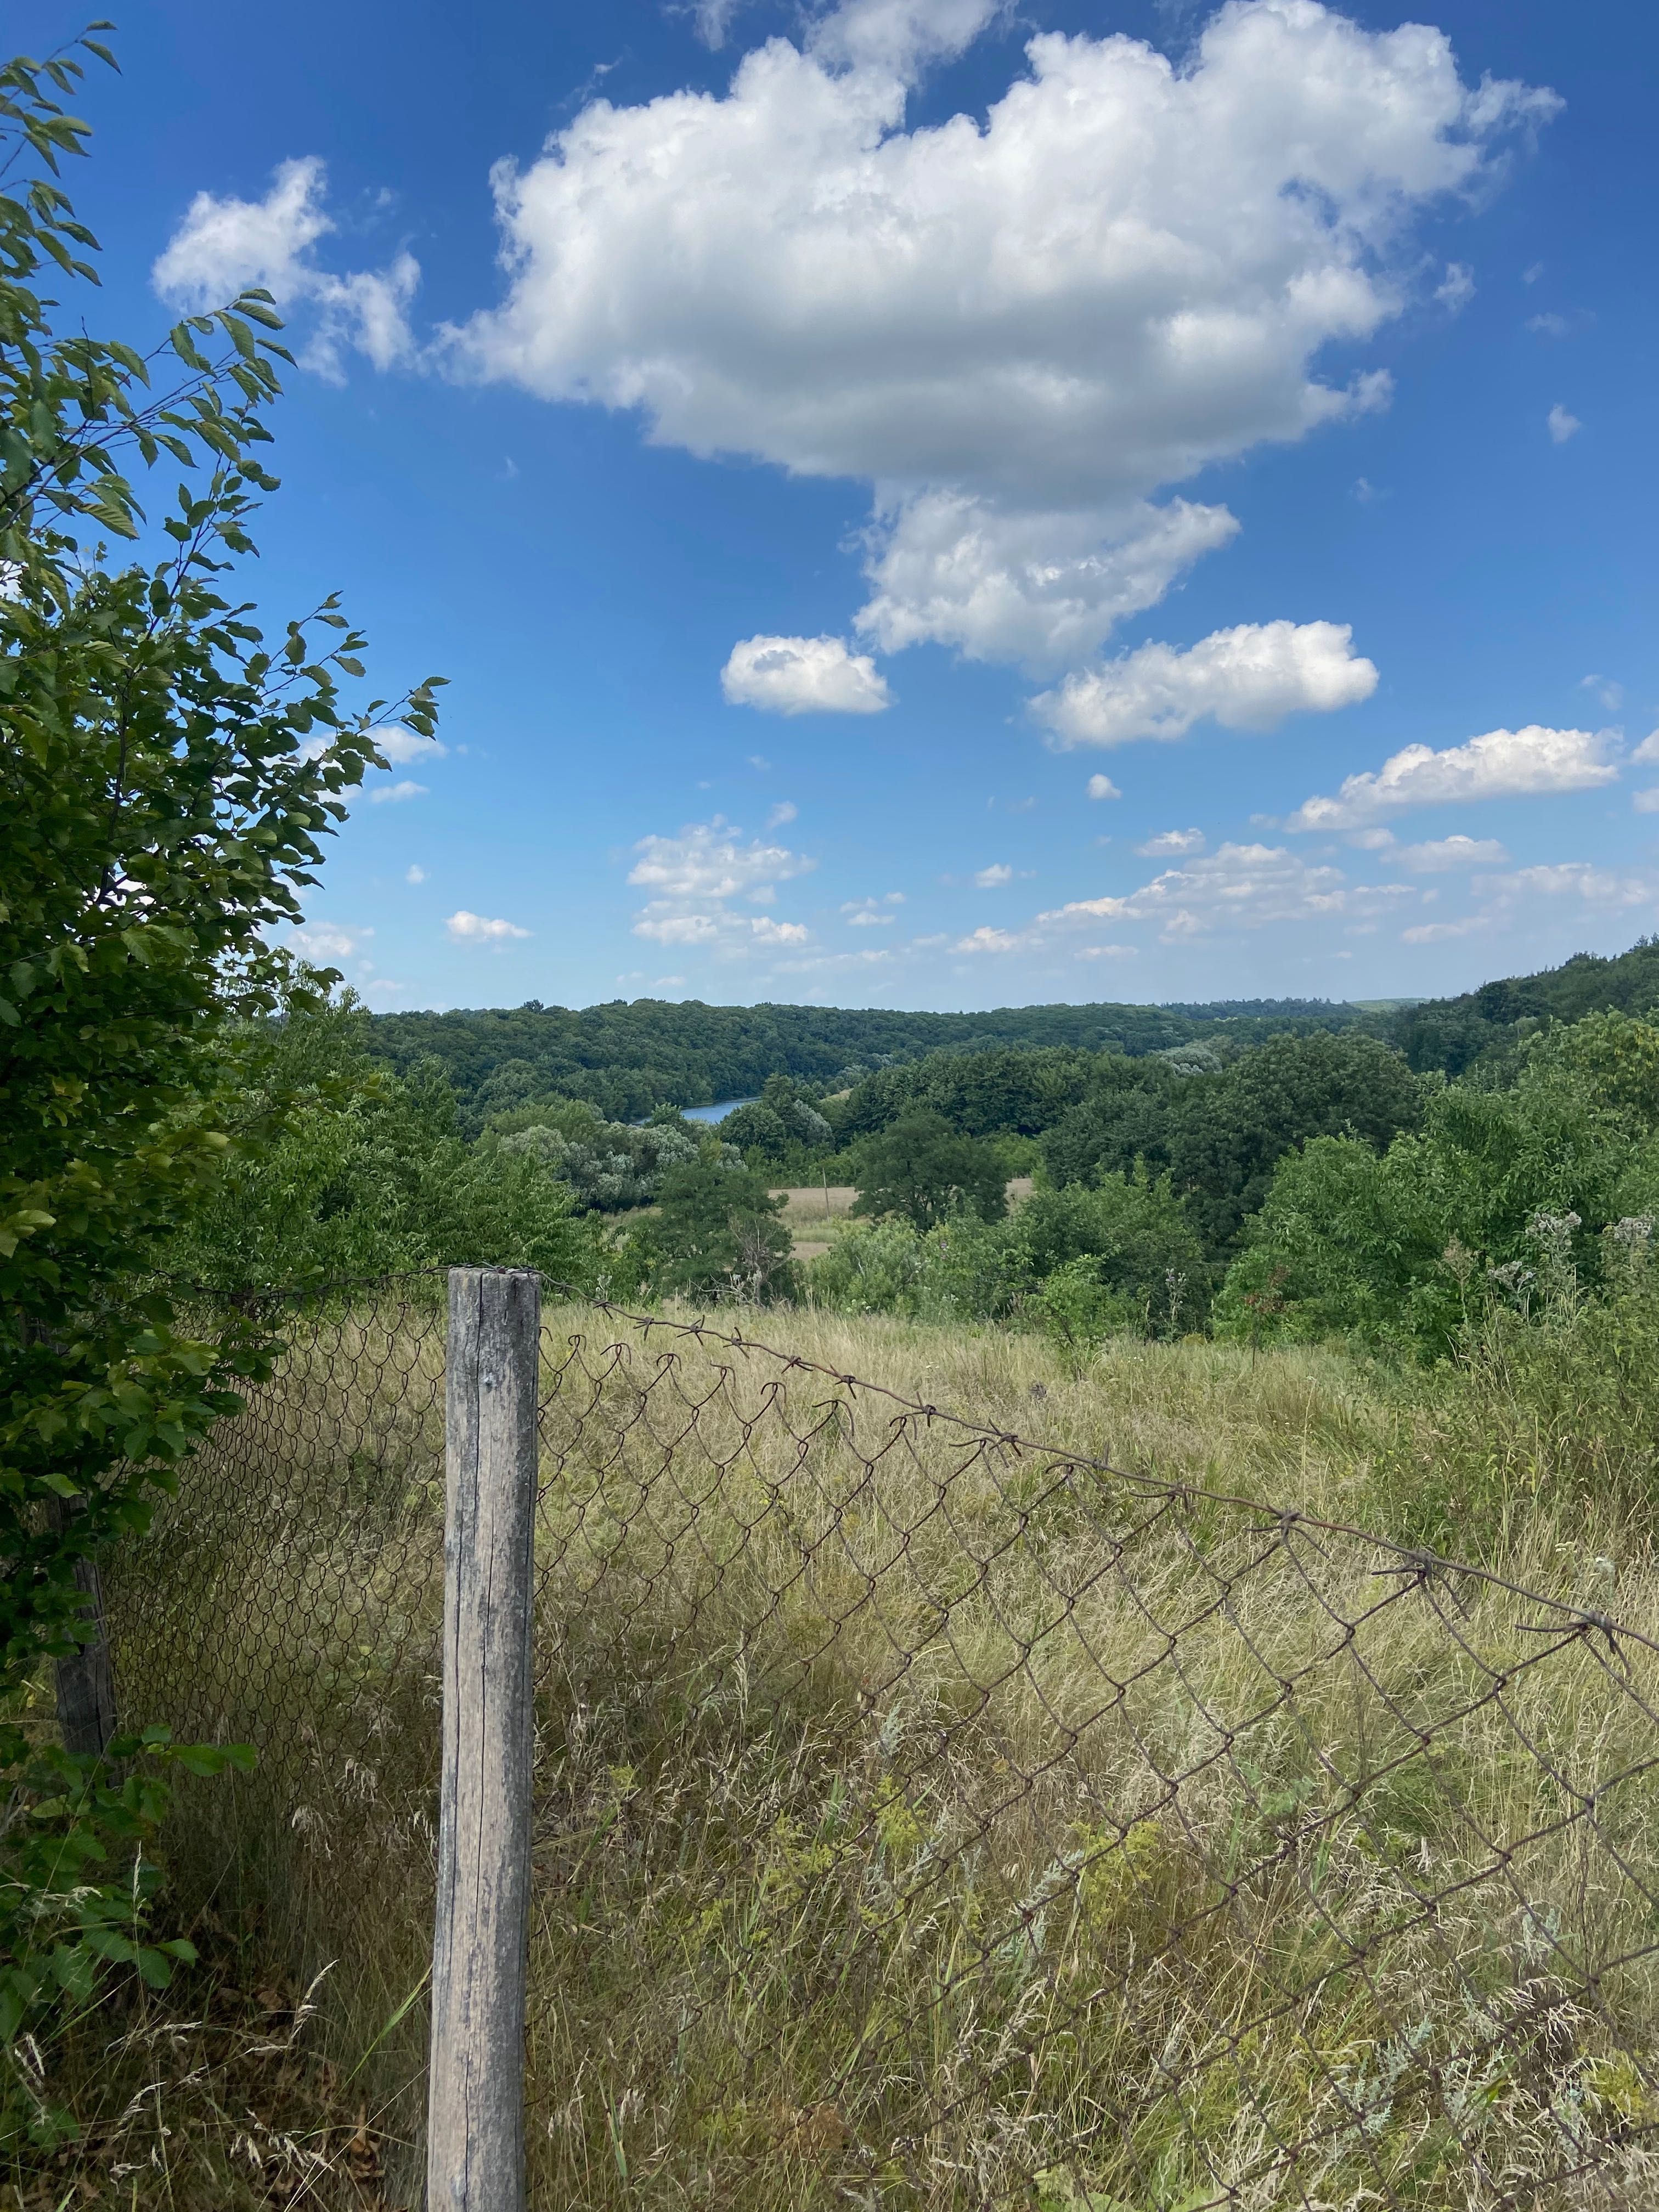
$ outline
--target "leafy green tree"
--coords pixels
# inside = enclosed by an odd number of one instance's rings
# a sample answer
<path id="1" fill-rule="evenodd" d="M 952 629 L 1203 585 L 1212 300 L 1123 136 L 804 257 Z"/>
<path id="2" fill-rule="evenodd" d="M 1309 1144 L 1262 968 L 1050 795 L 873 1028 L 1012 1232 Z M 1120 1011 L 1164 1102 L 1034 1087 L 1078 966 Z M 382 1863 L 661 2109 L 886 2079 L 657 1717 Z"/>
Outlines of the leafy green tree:
<path id="1" fill-rule="evenodd" d="M 164 1255 L 174 1275 L 227 1289 L 333 1281 L 450 1264 L 530 1266 L 558 1280 L 591 1288 L 604 1262 L 598 1236 L 574 1219 L 571 1185 L 532 1151 L 490 1133 L 470 1145 L 462 1135 L 456 1102 L 441 1064 L 430 1060 L 403 1079 L 369 1060 L 363 1043 L 368 1018 L 349 998 L 318 1006 L 308 991 L 278 1019 L 246 1024 L 234 1036 L 239 1115 L 257 1128 L 282 1117 L 276 1133 L 255 1145 L 234 1142 L 227 1168 Z"/>
<path id="2" fill-rule="evenodd" d="M 848 1314 L 913 1312 L 930 1255 L 927 1245 L 908 1219 L 901 1218 L 851 1224 L 808 1264 L 808 1285 L 813 1303 Z"/>
<path id="3" fill-rule="evenodd" d="M 908 1114 L 860 1146 L 856 1170 L 858 1194 L 852 1212 L 862 1216 L 902 1216 L 921 1231 L 931 1228 L 955 1211 L 969 1211 L 987 1220 L 1000 1218 L 1006 1210 L 1006 1173 L 1000 1158 L 991 1146 L 957 1133 L 941 1116 L 930 1111 Z"/>
<path id="4" fill-rule="evenodd" d="M 1170 1180 L 1142 1175 L 1104 1175 L 1095 1187 L 1036 1191 L 1011 1215 L 1004 1235 L 1012 1257 L 1027 1279 L 1043 1285 L 1070 1268 L 1075 1284 L 1093 1283 L 1113 1302 L 1118 1326 L 1127 1322 L 1157 1334 L 1178 1334 L 1200 1327 L 1207 1313 L 1211 1273 L 1200 1241 Z"/>
<path id="5" fill-rule="evenodd" d="M 769 1076 L 757 1101 L 735 1109 L 719 1125 L 721 1139 L 745 1153 L 758 1152 L 764 1161 L 781 1162 L 791 1155 L 828 1152 L 836 1141 L 830 1123 L 787 1074 Z"/>
<path id="6" fill-rule="evenodd" d="M 1169 1130 L 1175 1098 L 1182 1078 L 1176 1065 L 1162 1054 L 1132 1060 L 1116 1055 L 1103 1060 L 1092 1072 L 1088 1096 L 1061 1115 L 1041 1139 L 1042 1152 L 1048 1179 L 1055 1188 L 1092 1182 L 1102 1173 L 1130 1174 L 1143 1166 L 1156 1174 L 1167 1170 Z"/>
<path id="7" fill-rule="evenodd" d="M 1422 1088 L 1399 1054 L 1376 1039 L 1358 1033 L 1274 1038 L 1215 1075 L 1188 1078 L 1173 1095 L 1166 1143 L 1168 1167 L 1176 1188 L 1187 1196 L 1194 1221 L 1211 1251 L 1224 1252 L 1233 1244 L 1243 1219 L 1261 1206 L 1279 1159 L 1312 1136 L 1350 1133 L 1381 1150 L 1401 1130 L 1415 1127 L 1422 1112 Z"/>
<path id="8" fill-rule="evenodd" d="M 783 1204 L 750 1170 L 723 1159 L 713 1143 L 702 1158 L 670 1170 L 662 1181 L 658 1218 L 653 1225 L 653 1278 L 658 1288 L 691 1297 L 762 1303 L 792 1298 L 799 1289 L 789 1231 L 780 1218 Z"/>
<path id="9" fill-rule="evenodd" d="M 61 106 L 83 68 L 74 48 L 40 64 L 17 59 L 0 70 L 0 1703 L 9 1715 L 43 1656 L 71 1653 L 82 1635 L 76 1560 L 147 1515 L 149 1494 L 234 1400 L 232 1385 L 259 1364 L 257 1345 L 196 1337 L 164 1289 L 143 1279 L 254 1127 L 238 1125 L 223 1040 L 228 1024 L 273 1011 L 288 979 L 266 933 L 293 919 L 348 793 L 378 759 L 374 730 L 392 716 L 429 735 L 435 708 L 428 685 L 399 704 L 347 708 L 339 684 L 362 677 L 362 643 L 329 600 L 270 647 L 226 580 L 244 555 L 255 495 L 276 485 L 258 460 L 283 354 L 268 295 L 180 323 L 151 356 L 85 334 L 81 302 L 44 296 L 42 273 L 75 295 L 95 282 L 93 240 L 56 179 L 64 159 L 82 151 L 87 130 Z M 187 477 L 148 556 L 120 566 L 105 548 L 148 530 L 133 474 L 166 459 Z M 45 1981 L 13 1957 L 21 2026 L 51 1988 L 76 1989 L 100 1938 L 67 1933 L 50 1948 Z M 38 1773 L 21 1729 L 0 1718 L 0 1759 L 9 1789 Z M 20 1811 L 0 1838 L 3 1880 L 29 1884 Z M 84 1883 L 125 1878 L 103 1860 L 94 1790 Z"/>
<path id="10" fill-rule="evenodd" d="M 1281 1161 L 1265 1204 L 1227 1278 L 1217 1325 L 1235 1335 L 1262 1332 L 1261 1294 L 1271 1283 L 1278 1294 L 1270 1333 L 1285 1336 L 1352 1335 L 1368 1342 L 1401 1344 L 1431 1357 L 1449 1350 L 1469 1316 L 1509 1273 L 1536 1271 L 1540 1216 L 1573 1221 L 1571 1262 L 1590 1291 L 1600 1288 L 1608 1252 L 1603 1232 L 1620 1220 L 1659 1210 L 1659 1027 L 1612 1012 L 1539 1036 L 1522 1048 L 1519 1079 L 1505 1091 L 1464 1080 L 1431 1096 L 1421 1131 L 1402 1133 L 1382 1155 L 1358 1139 L 1317 1139 Z"/>

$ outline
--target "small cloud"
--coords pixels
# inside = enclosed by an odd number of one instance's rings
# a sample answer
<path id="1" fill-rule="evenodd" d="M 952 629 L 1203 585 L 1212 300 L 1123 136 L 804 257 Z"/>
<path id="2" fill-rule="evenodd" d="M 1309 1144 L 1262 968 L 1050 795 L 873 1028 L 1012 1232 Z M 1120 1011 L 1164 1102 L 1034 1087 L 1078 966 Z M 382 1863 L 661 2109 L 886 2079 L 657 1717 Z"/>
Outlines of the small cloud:
<path id="1" fill-rule="evenodd" d="M 1491 916 L 1482 912 L 1452 922 L 1417 925 L 1401 932 L 1401 941 L 1407 944 L 1429 944 L 1457 939 L 1491 927 Z"/>
<path id="2" fill-rule="evenodd" d="M 891 926 L 897 919 L 896 913 L 880 911 L 882 907 L 895 908 L 904 903 L 904 895 L 900 892 L 889 892 L 878 902 L 872 897 L 843 902 L 841 911 L 849 926 L 864 927 Z"/>
<path id="3" fill-rule="evenodd" d="M 1031 712 L 1048 727 L 1056 750 L 1084 744 L 1115 745 L 1140 738 L 1177 740 L 1205 716 L 1231 730 L 1273 730 L 1293 713 L 1333 711 L 1368 699 L 1379 682 L 1376 665 L 1352 651 L 1352 627 L 1320 621 L 1300 625 L 1283 619 L 1216 631 L 1185 650 L 1153 641 L 1109 661 L 1073 671 L 1054 690 L 1040 694 L 1030 702 Z"/>
<path id="4" fill-rule="evenodd" d="M 999 888 L 1005 886 L 1012 881 L 1014 872 L 1011 866 L 1005 864 L 992 864 L 975 872 L 973 880 L 975 887 L 981 889 Z"/>
<path id="5" fill-rule="evenodd" d="M 1012 951 L 1020 948 L 1022 939 L 1016 934 L 986 926 L 981 927 L 958 941 L 951 949 L 960 953 L 997 952 Z"/>
<path id="6" fill-rule="evenodd" d="M 1139 949 L 1133 946 L 1116 944 L 1104 944 L 1078 948 L 1074 958 L 1084 960 L 1103 958 L 1132 958 L 1137 957 Z"/>
<path id="7" fill-rule="evenodd" d="M 1196 854 L 1204 851 L 1206 841 L 1204 834 L 1195 827 L 1182 830 L 1174 830 L 1155 836 L 1134 848 L 1142 857 L 1166 857 Z"/>
<path id="8" fill-rule="evenodd" d="M 799 809 L 793 802 L 783 800 L 775 805 L 769 811 L 765 820 L 765 829 L 771 830 L 793 822 L 798 817 Z"/>
<path id="9" fill-rule="evenodd" d="M 764 773 L 771 771 L 773 765 L 769 759 L 757 754 L 752 754 L 747 757 L 748 764 L 759 772 Z"/>
<path id="10" fill-rule="evenodd" d="M 1387 851 L 1395 844 L 1395 834 L 1388 829 L 1379 827 L 1357 830 L 1350 835 L 1347 841 L 1350 845 L 1358 849 L 1374 851 Z"/>
<path id="11" fill-rule="evenodd" d="M 1522 272 L 1522 282 L 1526 285 L 1529 286 L 1536 283 L 1545 271 L 1546 264 L 1540 260 L 1533 264 Z"/>
<path id="12" fill-rule="evenodd" d="M 417 886 L 427 879 L 427 872 L 417 863 L 410 865 L 405 874 L 405 882 Z"/>
<path id="13" fill-rule="evenodd" d="M 392 725 L 374 733 L 374 742 L 378 749 L 389 762 L 398 765 L 406 765 L 414 761 L 447 757 L 447 748 L 436 738 L 423 738 L 399 725 Z"/>
<path id="14" fill-rule="evenodd" d="M 1651 813 L 1659 812 L 1659 786 L 1637 792 L 1633 796 L 1632 804 L 1635 811 L 1641 813 Z"/>
<path id="15" fill-rule="evenodd" d="M 1565 318 L 1555 313 L 1542 313 L 1528 319 L 1524 326 L 1528 331 L 1539 335 L 1557 339 L 1567 335 L 1570 326 Z"/>
<path id="16" fill-rule="evenodd" d="M 400 804 L 427 794 L 428 787 L 411 780 L 406 779 L 371 789 L 369 795 L 371 804 Z"/>
<path id="17" fill-rule="evenodd" d="M 1415 872 L 1430 872 L 1502 864 L 1510 857 L 1500 842 L 1494 839 L 1476 840 L 1461 834 L 1401 848 L 1396 856 L 1401 863 Z"/>
<path id="18" fill-rule="evenodd" d="M 1421 742 L 1408 745 L 1389 757 L 1379 771 L 1348 776 L 1335 796 L 1313 796 L 1288 817 L 1285 826 L 1295 832 L 1358 830 L 1395 809 L 1526 795 L 1543 795 L 1596 788 L 1617 780 L 1619 769 L 1608 757 L 1611 733 L 1529 726 L 1519 731 L 1494 730 L 1437 752 Z"/>
<path id="19" fill-rule="evenodd" d="M 316 965 L 354 957 L 361 943 L 374 935 L 373 928 L 352 928 L 326 925 L 306 925 L 294 931 L 289 944 L 303 959 Z"/>
<path id="20" fill-rule="evenodd" d="M 1580 678 L 1579 688 L 1589 690 L 1609 712 L 1617 712 L 1623 704 L 1625 696 L 1623 687 L 1614 680 L 1595 672 Z"/>
<path id="21" fill-rule="evenodd" d="M 1474 295 L 1476 289 L 1472 271 L 1467 265 L 1460 263 L 1449 263 L 1447 267 L 1444 277 L 1434 294 L 1435 299 L 1452 313 L 1459 312 Z"/>
<path id="22" fill-rule="evenodd" d="M 325 162 L 314 156 L 281 163 L 264 199 L 252 202 L 199 191 L 150 274 L 159 296 L 191 312 L 210 311 L 250 286 L 270 290 L 285 314 L 303 305 L 313 313 L 312 337 L 300 351 L 300 363 L 331 382 L 343 382 L 342 350 L 358 349 L 380 370 L 411 362 L 416 352 L 407 315 L 421 276 L 418 264 L 404 252 L 382 270 L 336 274 L 318 267 L 312 249 L 337 227 L 325 210 L 326 175 Z"/>
<path id="23" fill-rule="evenodd" d="M 446 927 L 453 941 L 466 943 L 501 943 L 509 939 L 520 939 L 529 938 L 531 932 L 503 919 L 489 919 L 462 908 L 447 919 Z"/>
<path id="24" fill-rule="evenodd" d="M 1553 405 L 1546 420 L 1552 441 L 1559 445 L 1566 442 L 1582 428 L 1582 422 L 1559 402 Z"/>
<path id="25" fill-rule="evenodd" d="M 812 711 L 868 715 L 884 711 L 892 703 L 887 684 L 868 654 L 853 654 L 844 640 L 836 636 L 799 637 L 757 635 L 735 644 L 720 676 L 726 702 L 792 716 Z"/>
<path id="26" fill-rule="evenodd" d="M 1655 729 L 1636 748 L 1631 757 L 1633 762 L 1647 764 L 1659 763 L 1659 729 Z"/>
<path id="27" fill-rule="evenodd" d="M 1092 800 L 1120 799 L 1122 796 L 1121 791 L 1109 776 L 1103 774 L 1094 774 L 1089 779 L 1086 787 L 1088 798 Z"/>
<path id="28" fill-rule="evenodd" d="M 1364 505 L 1375 503 L 1386 499 L 1390 495 L 1387 490 L 1375 486 L 1366 477 L 1361 476 L 1355 480 L 1351 495 L 1356 502 Z"/>

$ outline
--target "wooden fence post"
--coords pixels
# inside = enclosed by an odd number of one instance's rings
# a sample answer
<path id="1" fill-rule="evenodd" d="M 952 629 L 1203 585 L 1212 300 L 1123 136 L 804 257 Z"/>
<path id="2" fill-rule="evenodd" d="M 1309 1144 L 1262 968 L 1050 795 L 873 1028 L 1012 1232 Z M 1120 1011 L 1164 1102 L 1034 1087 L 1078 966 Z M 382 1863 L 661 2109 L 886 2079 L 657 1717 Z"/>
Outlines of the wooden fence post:
<path id="1" fill-rule="evenodd" d="M 447 1370 L 447 1498 L 441 1790 L 433 1974 L 426 2193 L 427 2212 L 524 2212 L 524 2034 L 530 1867 L 532 1735 L 531 1634 L 533 1528 L 537 1480 L 539 1279 L 533 1272 L 451 1269 Z"/>

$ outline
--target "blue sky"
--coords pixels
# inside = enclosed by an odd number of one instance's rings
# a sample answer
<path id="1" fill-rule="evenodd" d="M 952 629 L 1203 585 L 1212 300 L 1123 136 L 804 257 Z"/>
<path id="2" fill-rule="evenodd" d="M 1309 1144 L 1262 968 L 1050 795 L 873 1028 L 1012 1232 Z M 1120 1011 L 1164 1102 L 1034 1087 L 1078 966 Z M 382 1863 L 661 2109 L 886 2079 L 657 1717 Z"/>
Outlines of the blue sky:
<path id="1" fill-rule="evenodd" d="M 277 621 L 335 588 L 372 638 L 374 689 L 447 675 L 441 757 L 410 740 L 337 841 L 306 936 L 380 1008 L 678 996 L 969 1008 L 1036 1000 L 1431 994 L 1629 941 L 1659 925 L 1659 665 L 1655 665 L 1653 140 L 1646 105 L 1659 48 L 1650 9 L 1449 0 L 1413 27 L 1389 7 L 1247 0 L 1215 13 L 1175 0 L 842 0 L 842 5 L 370 6 L 291 0 L 279 15 L 155 0 L 120 24 L 122 76 L 88 84 L 95 156 L 70 181 L 106 249 L 101 325 L 130 338 L 158 333 L 173 311 L 264 280 L 283 298 L 302 364 L 275 422 L 283 488 L 262 519 L 258 598 Z M 21 7 L 13 40 L 39 50 L 78 28 L 78 11 Z"/>

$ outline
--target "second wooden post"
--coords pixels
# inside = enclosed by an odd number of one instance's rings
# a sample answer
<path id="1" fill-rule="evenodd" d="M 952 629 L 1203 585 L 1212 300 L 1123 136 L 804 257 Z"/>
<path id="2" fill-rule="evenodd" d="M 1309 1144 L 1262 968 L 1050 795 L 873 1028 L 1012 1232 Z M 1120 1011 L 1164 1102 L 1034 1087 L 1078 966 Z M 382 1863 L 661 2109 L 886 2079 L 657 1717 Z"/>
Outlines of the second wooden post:
<path id="1" fill-rule="evenodd" d="M 524 2054 L 532 1765 L 532 1545 L 538 1463 L 539 1277 L 529 1272 L 457 1268 L 450 1271 L 447 1377 L 447 1498 L 441 1779 L 427 2151 L 427 2212 L 524 2212 Z"/>

